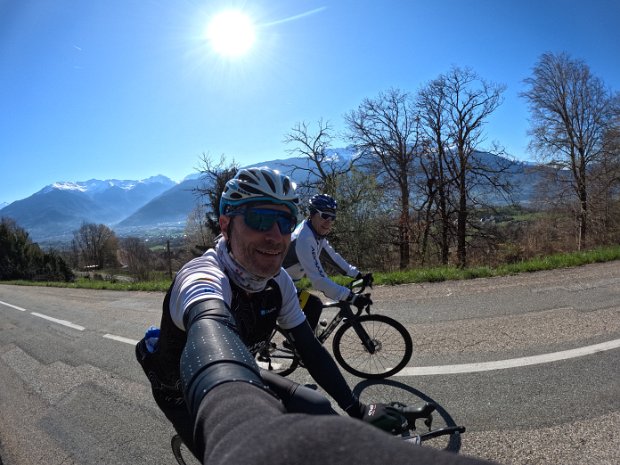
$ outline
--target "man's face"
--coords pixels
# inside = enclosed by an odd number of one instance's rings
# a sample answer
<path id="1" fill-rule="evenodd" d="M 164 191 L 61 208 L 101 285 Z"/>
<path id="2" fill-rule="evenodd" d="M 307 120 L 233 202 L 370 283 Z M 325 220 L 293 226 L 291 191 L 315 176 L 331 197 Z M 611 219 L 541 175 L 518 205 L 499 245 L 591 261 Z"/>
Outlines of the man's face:
<path id="1" fill-rule="evenodd" d="M 320 213 L 317 212 L 312 214 L 310 220 L 313 228 L 319 235 L 324 236 L 328 235 L 332 228 L 335 218 L 331 219 L 323 219 Z"/>
<path id="2" fill-rule="evenodd" d="M 282 234 L 276 222 L 268 231 L 257 231 L 246 225 L 242 215 L 229 217 L 222 215 L 219 219 L 221 230 L 230 245 L 233 256 L 248 271 L 258 276 L 266 278 L 274 276 L 279 272 L 286 254 L 291 238 L 291 234 Z M 286 206 L 270 204 L 255 205 L 256 208 L 282 211 L 290 213 L 290 211 Z M 233 221 L 231 237 L 228 236 L 228 226 Z"/>

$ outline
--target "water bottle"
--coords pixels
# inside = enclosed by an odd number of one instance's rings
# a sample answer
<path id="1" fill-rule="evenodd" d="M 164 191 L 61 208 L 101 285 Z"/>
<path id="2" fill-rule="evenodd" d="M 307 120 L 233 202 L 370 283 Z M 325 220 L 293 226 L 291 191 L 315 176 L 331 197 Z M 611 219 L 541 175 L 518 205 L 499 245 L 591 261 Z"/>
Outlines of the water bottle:
<path id="1" fill-rule="evenodd" d="M 160 332 L 160 328 L 153 326 L 151 326 L 146 330 L 144 340 L 145 338 L 145 344 L 147 349 L 149 353 L 154 353 L 157 349 L 159 338 Z"/>

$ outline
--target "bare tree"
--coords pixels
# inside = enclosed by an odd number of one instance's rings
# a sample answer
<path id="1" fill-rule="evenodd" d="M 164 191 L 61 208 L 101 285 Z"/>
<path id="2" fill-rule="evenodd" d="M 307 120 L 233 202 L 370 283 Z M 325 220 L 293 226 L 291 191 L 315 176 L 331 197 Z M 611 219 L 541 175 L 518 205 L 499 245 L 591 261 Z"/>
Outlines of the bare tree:
<path id="1" fill-rule="evenodd" d="M 425 225 L 422 242 L 422 255 L 425 256 L 427 247 L 428 237 L 432 230 L 435 216 L 437 216 L 439 233 L 437 239 L 439 246 L 440 263 L 448 265 L 451 238 L 453 234 L 453 223 L 452 219 L 454 212 L 451 203 L 453 180 L 446 165 L 448 147 L 450 142 L 448 135 L 446 83 L 444 79 L 440 78 L 430 82 L 418 92 L 416 104 L 420 114 L 422 131 L 425 133 L 426 149 L 420 163 L 420 167 L 423 174 L 421 189 L 426 191 L 426 200 L 423 206 Z"/>
<path id="2" fill-rule="evenodd" d="M 602 159 L 605 153 L 604 146 L 604 135 L 613 123 L 614 110 L 613 99 L 601 80 L 590 72 L 589 68 L 583 61 L 571 58 L 568 54 L 543 53 L 533 68 L 533 75 L 524 81 L 530 87 L 520 95 L 528 101 L 531 117 L 531 137 L 530 148 L 544 160 L 559 170 L 570 173 L 568 180 L 578 204 L 578 248 L 581 249 L 587 242 L 589 202 L 591 168 Z"/>
<path id="3" fill-rule="evenodd" d="M 336 197 L 338 201 L 338 218 L 330 235 L 330 241 L 340 253 L 353 263 L 360 268 L 378 270 L 391 266 L 392 258 L 389 253 L 390 246 L 389 235 L 384 231 L 391 226 L 387 220 L 388 212 L 383 208 L 384 198 L 382 190 L 378 186 L 374 176 L 363 171 L 354 168 L 340 181 Z"/>
<path id="4" fill-rule="evenodd" d="M 592 236 L 604 243 L 617 243 L 620 233 L 620 107 L 620 94 L 616 94 L 614 101 L 614 110 L 615 116 L 613 124 L 605 132 L 603 139 L 603 145 L 604 149 L 602 155 L 590 172 L 591 180 L 590 184 L 592 187 L 590 197 L 592 206 L 591 211 Z"/>
<path id="5" fill-rule="evenodd" d="M 506 86 L 487 82 L 469 69 L 453 67 L 449 72 L 439 78 L 438 82 L 442 83 L 444 89 L 443 93 L 447 133 L 449 142 L 444 148 L 442 155 L 449 173 L 449 178 L 454 185 L 457 197 L 456 212 L 457 258 L 459 266 L 465 267 L 467 263 L 467 244 L 469 207 L 467 202 L 472 197 L 474 184 L 478 182 L 484 182 L 488 185 L 501 188 L 501 173 L 506 170 L 507 165 L 492 167 L 478 156 L 477 149 L 483 141 L 483 126 L 489 116 L 501 103 L 501 96 Z"/>
<path id="6" fill-rule="evenodd" d="M 202 186 L 195 189 L 195 193 L 204 199 L 205 211 L 205 220 L 208 227 L 212 234 L 216 237 L 220 232 L 218 219 L 219 217 L 219 206 L 222 193 L 227 182 L 234 177 L 239 168 L 238 164 L 233 159 L 229 164 L 223 154 L 216 164 L 208 154 L 203 154 L 199 170 L 202 176 Z"/>
<path id="7" fill-rule="evenodd" d="M 365 99 L 357 109 L 350 112 L 344 117 L 349 129 L 349 136 L 355 147 L 372 160 L 375 166 L 388 182 L 394 186 L 398 192 L 398 208 L 399 212 L 398 229 L 398 241 L 401 270 L 407 268 L 410 262 L 410 211 L 411 177 L 414 173 L 414 161 L 418 155 L 419 129 L 419 120 L 410 95 L 406 92 L 396 89 L 391 89 L 374 99 Z"/>
<path id="8" fill-rule="evenodd" d="M 185 228 L 185 241 L 190 253 L 194 256 L 200 255 L 213 245 L 216 235 L 211 228 L 207 225 L 206 218 L 208 217 L 205 205 L 198 205 L 192 210 L 188 216 Z"/>
<path id="9" fill-rule="evenodd" d="M 304 122 L 297 123 L 285 137 L 284 142 L 288 144 L 295 144 L 294 148 L 287 151 L 292 155 L 304 157 L 309 160 L 308 167 L 295 166 L 291 169 L 293 176 L 297 171 L 306 172 L 299 184 L 300 188 L 309 192 L 317 191 L 334 196 L 337 195 L 339 179 L 351 171 L 355 159 L 344 161 L 338 155 L 329 149 L 333 140 L 332 129 L 329 123 L 319 119 L 317 124 L 318 128 L 316 132 L 311 132 L 309 125 Z M 298 182 L 300 178 L 296 176 Z"/>
<path id="10" fill-rule="evenodd" d="M 129 272 L 137 279 L 143 281 L 148 281 L 150 275 L 152 259 L 152 252 L 146 245 L 142 239 L 135 237 L 127 237 L 120 240 L 120 252 L 121 262 L 126 265 Z"/>
<path id="11" fill-rule="evenodd" d="M 116 266 L 116 253 L 118 249 L 118 241 L 114 232 L 110 228 L 103 224 L 83 223 L 79 229 L 73 232 L 73 246 L 79 253 L 82 264 L 86 266 L 95 266 L 101 269 L 107 265 Z"/>

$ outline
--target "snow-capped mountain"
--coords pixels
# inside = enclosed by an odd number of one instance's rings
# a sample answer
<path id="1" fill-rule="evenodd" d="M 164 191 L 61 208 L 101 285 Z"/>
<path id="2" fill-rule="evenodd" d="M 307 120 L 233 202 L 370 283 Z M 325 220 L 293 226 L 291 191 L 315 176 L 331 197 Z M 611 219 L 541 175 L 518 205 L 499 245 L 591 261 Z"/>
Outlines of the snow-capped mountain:
<path id="1" fill-rule="evenodd" d="M 124 219 L 162 193 L 177 184 L 165 176 L 160 175 L 137 181 L 101 180 L 92 180 L 81 182 L 57 182 L 45 187 L 28 198 L 14 202 L 2 209 L 1 216 L 13 218 L 19 225 L 28 231 L 34 241 L 43 241 L 54 238 L 58 240 L 70 239 L 74 230 L 78 229 L 83 222 L 112 225 Z"/>
<path id="2" fill-rule="evenodd" d="M 91 197 L 113 188 L 117 188 L 126 191 L 132 191 L 138 187 L 156 184 L 169 185 L 175 185 L 174 181 L 162 175 L 156 175 L 140 181 L 130 180 L 118 180 L 114 179 L 106 180 L 101 180 L 93 179 L 86 181 L 72 182 L 64 181 L 56 182 L 43 188 L 39 193 L 47 193 L 54 190 L 73 191 L 82 192 Z"/>

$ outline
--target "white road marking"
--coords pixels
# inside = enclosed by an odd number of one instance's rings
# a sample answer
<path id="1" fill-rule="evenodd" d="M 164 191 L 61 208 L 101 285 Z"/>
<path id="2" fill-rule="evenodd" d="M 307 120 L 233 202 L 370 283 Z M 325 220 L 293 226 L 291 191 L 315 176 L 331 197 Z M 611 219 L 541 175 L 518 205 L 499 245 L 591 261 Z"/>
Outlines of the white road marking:
<path id="1" fill-rule="evenodd" d="M 59 324 L 81 331 L 83 331 L 87 328 L 81 326 L 70 322 L 70 321 L 58 319 L 47 315 L 35 312 L 29 312 L 35 316 Z M 102 337 L 133 345 L 137 344 L 140 341 L 120 336 L 116 336 L 111 334 L 106 334 Z M 0 301 L 0 304 L 16 309 L 23 312 L 29 311 L 25 309 L 2 301 Z"/>
<path id="2" fill-rule="evenodd" d="M 453 365 L 416 367 L 406 367 L 393 376 L 414 376 L 437 375 L 469 373 L 505 369 L 547 363 L 594 354 L 603 351 L 615 349 L 620 347 L 620 338 L 602 343 L 558 352 L 526 357 L 496 361 Z"/>
<path id="3" fill-rule="evenodd" d="M 521 367 L 558 361 L 589 355 L 604 351 L 620 348 L 620 338 L 598 344 L 552 353 L 497 361 L 438 366 L 406 367 L 393 376 L 397 377 L 412 376 L 421 376 L 455 374 L 471 373 Z M 85 330 L 85 328 L 65 320 L 58 319 L 39 313 L 31 312 L 32 315 L 69 327 L 81 331 Z M 138 340 L 110 334 L 106 334 L 102 337 L 131 345 L 138 344 Z M 25 312 L 27 310 L 0 300 L 0 304 Z"/>
<path id="4" fill-rule="evenodd" d="M 32 315 L 51 321 L 55 323 L 63 325 L 77 330 L 82 331 L 86 328 L 72 323 L 66 320 L 62 320 L 58 319 L 42 314 L 35 312 L 31 312 Z"/>
<path id="5" fill-rule="evenodd" d="M 23 312 L 28 311 L 25 309 L 11 304 L 1 301 L 0 301 L 0 304 L 16 309 Z"/>
<path id="6" fill-rule="evenodd" d="M 103 337 L 121 342 L 132 345 L 136 345 L 139 341 L 124 337 L 110 334 L 104 334 Z"/>

